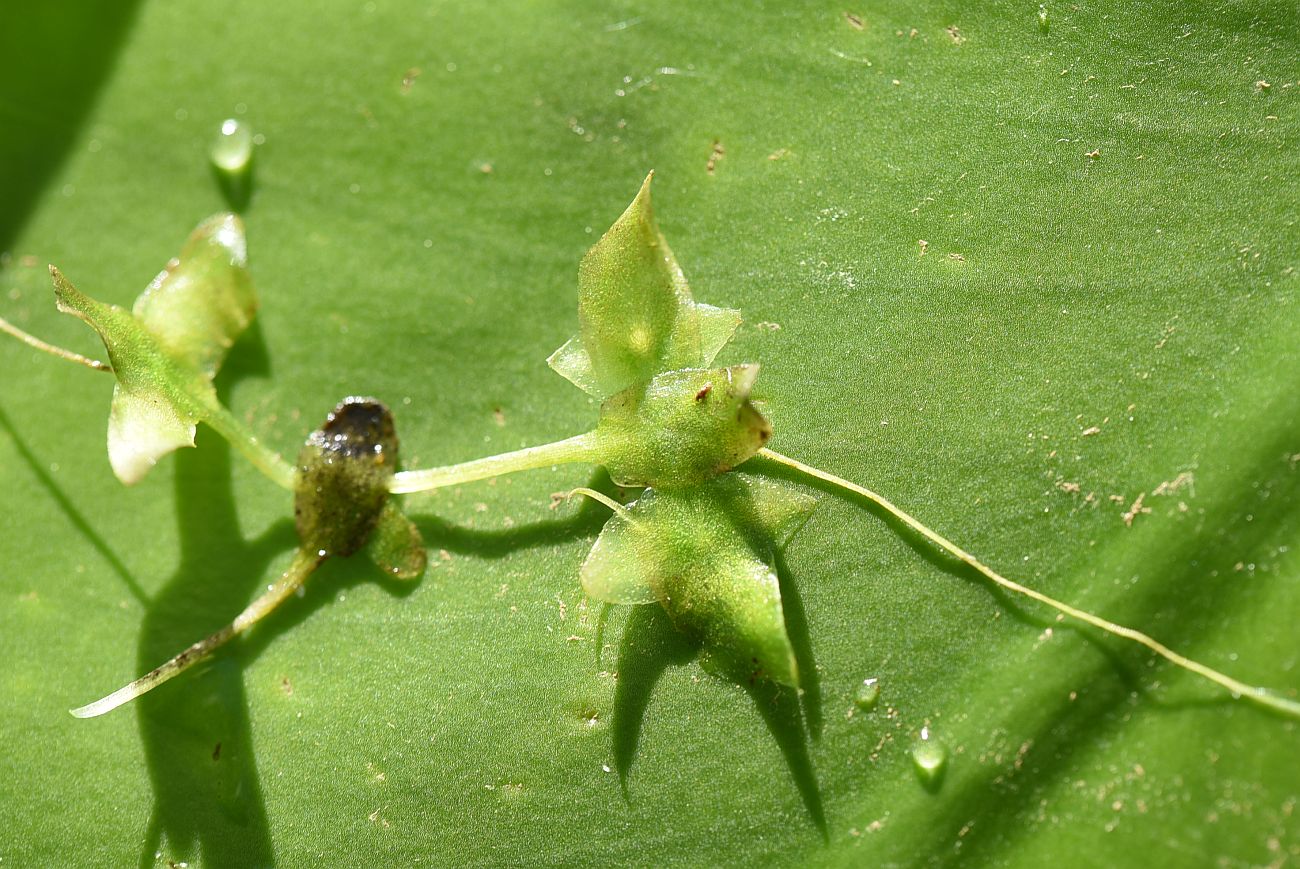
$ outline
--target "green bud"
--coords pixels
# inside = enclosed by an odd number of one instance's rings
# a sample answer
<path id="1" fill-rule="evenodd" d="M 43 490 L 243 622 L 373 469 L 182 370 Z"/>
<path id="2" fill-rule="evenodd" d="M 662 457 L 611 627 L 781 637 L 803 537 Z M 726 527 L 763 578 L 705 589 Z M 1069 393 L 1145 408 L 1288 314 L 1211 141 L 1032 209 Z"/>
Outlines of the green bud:
<path id="1" fill-rule="evenodd" d="M 646 384 L 625 390 L 604 402 L 595 436 L 599 458 L 619 485 L 669 489 L 690 486 L 729 471 L 754 455 L 771 437 L 771 426 L 748 399 L 759 370 L 759 365 L 740 365 L 718 369 L 683 369 L 662 373 Z"/>

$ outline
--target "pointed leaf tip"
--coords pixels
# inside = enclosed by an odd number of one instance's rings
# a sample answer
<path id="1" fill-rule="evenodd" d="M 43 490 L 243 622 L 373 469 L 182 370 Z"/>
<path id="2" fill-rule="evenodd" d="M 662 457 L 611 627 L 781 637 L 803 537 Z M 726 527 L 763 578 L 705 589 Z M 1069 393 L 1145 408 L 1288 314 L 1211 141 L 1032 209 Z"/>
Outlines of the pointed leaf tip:
<path id="1" fill-rule="evenodd" d="M 738 312 L 695 304 L 683 273 L 655 222 L 651 198 L 651 171 L 626 209 L 585 255 L 579 267 L 579 333 L 548 360 L 552 368 L 590 394 L 603 399 L 667 371 L 708 365 L 733 334 L 740 320 Z"/>

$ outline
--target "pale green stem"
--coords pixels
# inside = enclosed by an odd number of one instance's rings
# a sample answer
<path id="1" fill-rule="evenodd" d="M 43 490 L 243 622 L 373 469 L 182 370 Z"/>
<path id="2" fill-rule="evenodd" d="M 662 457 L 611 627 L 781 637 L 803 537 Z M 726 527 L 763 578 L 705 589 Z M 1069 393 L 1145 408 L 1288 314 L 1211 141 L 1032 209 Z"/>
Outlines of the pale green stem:
<path id="1" fill-rule="evenodd" d="M 285 573 L 261 595 L 250 604 L 232 623 L 189 647 L 165 663 L 120 689 L 88 705 L 70 711 L 77 718 L 87 718 L 102 715 L 142 695 L 173 678 L 207 657 L 235 636 L 241 634 L 274 609 L 298 589 L 324 558 L 300 549 Z"/>
<path id="2" fill-rule="evenodd" d="M 1144 633 L 1106 620 L 1048 596 L 1002 576 L 959 547 L 876 493 L 840 477 L 764 448 L 759 451 L 760 455 L 818 479 L 856 494 L 879 506 L 935 545 L 972 568 L 1000 587 L 1040 602 L 1058 611 L 1109 633 L 1138 643 L 1177 666 L 1196 674 L 1227 689 L 1233 695 L 1296 718 L 1300 718 L 1300 703 L 1261 687 L 1251 686 L 1175 652 Z"/>
<path id="3" fill-rule="evenodd" d="M 215 406 L 207 408 L 203 420 L 238 450 L 262 473 L 282 488 L 293 491 L 295 479 L 295 467 L 277 453 L 264 444 L 222 405 L 214 402 Z"/>
<path id="4" fill-rule="evenodd" d="M 576 487 L 564 495 L 565 500 L 579 495 L 583 495 L 602 504 L 631 524 L 637 524 L 626 506 L 599 492 L 587 487 Z"/>
<path id="5" fill-rule="evenodd" d="M 515 472 L 575 462 L 596 462 L 594 433 L 590 432 L 555 442 L 448 466 L 400 472 L 395 475 L 389 486 L 389 492 L 400 494 L 419 492 L 498 476 Z"/>
<path id="6" fill-rule="evenodd" d="M 82 355 L 47 343 L 17 327 L 0 317 L 0 331 L 5 332 L 26 344 L 38 350 L 68 361 L 85 366 L 93 370 L 111 373 L 112 369 L 109 364 Z"/>

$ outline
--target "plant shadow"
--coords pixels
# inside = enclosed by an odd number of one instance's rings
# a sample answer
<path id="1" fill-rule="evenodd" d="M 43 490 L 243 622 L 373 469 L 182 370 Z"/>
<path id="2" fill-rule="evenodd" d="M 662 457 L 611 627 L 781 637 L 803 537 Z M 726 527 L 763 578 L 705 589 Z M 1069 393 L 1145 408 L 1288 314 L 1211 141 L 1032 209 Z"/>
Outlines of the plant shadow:
<path id="1" fill-rule="evenodd" d="M 483 530 L 473 529 L 451 523 L 433 514 L 424 513 L 411 516 L 429 548 L 490 559 L 500 559 L 520 550 L 543 546 L 555 546 L 598 533 L 610 515 L 608 509 L 583 497 L 578 508 L 558 518 L 514 526 L 506 529 Z M 586 486 L 618 500 L 622 490 L 614 484 L 605 470 L 601 468 L 592 473 Z"/>
<path id="2" fill-rule="evenodd" d="M 417 584 L 386 579 L 363 558 L 324 565 L 306 586 L 308 594 L 290 600 L 247 635 L 218 650 L 212 659 L 137 699 L 137 715 L 155 799 L 139 865 L 153 866 L 164 848 L 173 862 L 200 859 L 206 866 L 270 866 L 276 861 L 259 779 L 245 692 L 243 667 L 282 634 L 333 598 L 312 590 L 321 586 L 348 587 L 376 579 L 396 593 L 406 593 Z M 176 453 L 174 486 L 181 555 L 176 571 L 150 603 L 142 623 L 138 648 L 138 672 L 148 671 L 197 640 L 226 625 L 273 577 L 273 563 L 297 547 L 297 538 L 291 519 L 278 521 L 256 539 L 246 540 L 239 526 L 231 478 L 231 447 L 205 428 L 199 433 L 198 448 Z M 237 344 L 218 383 L 221 400 L 227 404 L 229 387 L 241 377 L 264 374 L 270 367 L 260 331 L 254 323 Z"/>
<path id="3" fill-rule="evenodd" d="M 662 607 L 647 605 L 632 607 L 625 624 L 619 650 L 613 716 L 611 725 L 615 764 L 625 799 L 629 799 L 628 779 L 640 742 L 647 710 L 656 685 L 669 668 L 687 665 L 699 655 L 702 647 L 678 631 Z M 829 835 L 819 785 L 809 751 L 809 740 L 814 737 L 814 719 L 820 727 L 820 700 L 816 683 L 804 677 L 806 686 L 801 693 L 762 678 L 728 679 L 743 686 L 783 756 L 788 771 L 812 822 L 824 838 Z M 811 659 L 800 653 L 808 651 L 806 623 L 801 622 L 803 643 L 794 640 L 797 632 L 790 616 L 789 597 L 787 601 L 787 624 L 802 674 L 816 672 Z M 783 598 L 789 584 L 783 575 L 781 585 Z M 802 619 L 802 607 L 796 608 Z"/>
<path id="4" fill-rule="evenodd" d="M 266 811 L 258 777 L 243 680 L 245 650 L 236 645 L 220 650 L 211 661 L 137 699 L 138 723 L 155 798 L 139 866 L 152 866 L 164 845 L 174 860 L 200 860 L 211 866 L 267 866 L 275 862 Z M 255 541 L 246 541 L 240 533 L 230 483 L 230 447 L 217 438 L 200 437 L 199 449 L 182 451 L 175 458 L 175 495 L 181 555 L 177 569 L 149 606 L 141 626 L 136 671 L 145 673 L 193 642 L 226 625 L 266 581 L 272 560 L 295 544 L 291 524 L 280 521 Z"/>
<path id="5" fill-rule="evenodd" d="M 791 581 L 783 554 L 776 552 L 773 563 L 779 580 L 786 625 L 802 682 L 802 691 L 779 687 L 765 679 L 730 679 L 745 688 L 785 759 L 786 765 L 812 822 L 825 838 L 827 829 L 820 791 L 808 748 L 809 742 L 819 740 L 823 725 L 821 690 L 805 611 L 795 583 Z M 668 668 L 688 664 L 698 656 L 701 647 L 679 631 L 659 606 L 633 606 L 622 633 L 611 730 L 615 763 L 625 800 L 628 796 L 628 779 L 641 738 L 645 716 L 655 686 Z M 481 531 L 454 525 L 434 515 L 419 515 L 414 518 L 428 546 L 485 558 L 500 558 L 522 549 L 556 545 L 597 534 L 611 515 L 607 508 L 585 499 L 578 510 L 565 518 L 534 523 L 501 530 Z M 626 501 L 630 491 L 616 486 L 603 467 L 595 470 L 586 485 L 618 501 Z M 609 605 L 601 608 L 596 647 L 601 650 Z"/>
<path id="6" fill-rule="evenodd" d="M 0 141 L 0 190 L 5 190 L 5 201 L 0 210 L 0 251 L 9 249 L 42 193 L 78 141 L 77 133 L 94 106 L 97 95 L 108 80 L 119 51 L 134 22 L 138 0 L 107 3 L 78 3 L 72 13 L 64 3 L 7 3 L 0 19 L 0 102 L 9 120 L 6 134 Z"/>
<path id="7" fill-rule="evenodd" d="M 0 407 L 0 427 L 9 437 L 22 460 L 51 498 L 81 535 L 100 555 L 124 584 L 133 598 L 144 607 L 149 603 L 148 596 L 137 580 L 107 541 L 97 532 L 88 519 L 76 506 L 49 472 L 14 426 L 6 413 Z"/>

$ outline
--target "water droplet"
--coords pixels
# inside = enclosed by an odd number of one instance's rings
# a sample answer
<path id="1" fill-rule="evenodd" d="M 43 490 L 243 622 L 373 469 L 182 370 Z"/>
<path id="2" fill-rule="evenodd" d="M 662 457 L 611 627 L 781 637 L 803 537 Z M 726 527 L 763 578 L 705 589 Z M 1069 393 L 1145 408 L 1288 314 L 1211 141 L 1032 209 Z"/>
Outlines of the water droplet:
<path id="1" fill-rule="evenodd" d="M 878 702 L 880 694 L 879 684 L 877 678 L 867 678 L 859 687 L 854 698 L 854 704 L 859 710 L 869 711 L 875 708 Z"/>
<path id="2" fill-rule="evenodd" d="M 1037 15 L 1038 21 L 1039 31 L 1045 34 L 1049 31 L 1049 16 L 1047 8 L 1045 4 L 1040 4 Z"/>
<path id="3" fill-rule="evenodd" d="M 947 748 L 930 731 L 926 726 L 921 728 L 919 740 L 911 751 L 915 770 L 923 785 L 930 790 L 936 790 L 941 783 L 946 767 L 948 756 Z"/>
<path id="4" fill-rule="evenodd" d="M 234 119 L 227 119 L 221 124 L 218 136 L 210 151 L 210 159 L 217 169 L 230 174 L 243 173 L 248 167 L 252 157 L 253 143 L 252 133 L 247 124 Z"/>

